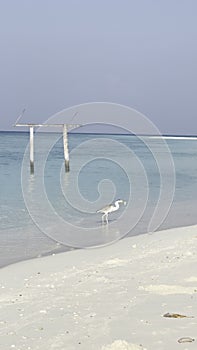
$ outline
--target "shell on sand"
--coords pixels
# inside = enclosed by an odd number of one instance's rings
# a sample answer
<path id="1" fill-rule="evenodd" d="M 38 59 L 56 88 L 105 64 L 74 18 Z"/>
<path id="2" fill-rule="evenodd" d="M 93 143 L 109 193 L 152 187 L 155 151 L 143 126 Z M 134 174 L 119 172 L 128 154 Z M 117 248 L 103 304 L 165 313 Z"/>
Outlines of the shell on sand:
<path id="1" fill-rule="evenodd" d="M 177 340 L 179 341 L 177 342 L 182 343 L 191 342 L 195 341 L 195 339 L 190 337 L 183 337 Z"/>

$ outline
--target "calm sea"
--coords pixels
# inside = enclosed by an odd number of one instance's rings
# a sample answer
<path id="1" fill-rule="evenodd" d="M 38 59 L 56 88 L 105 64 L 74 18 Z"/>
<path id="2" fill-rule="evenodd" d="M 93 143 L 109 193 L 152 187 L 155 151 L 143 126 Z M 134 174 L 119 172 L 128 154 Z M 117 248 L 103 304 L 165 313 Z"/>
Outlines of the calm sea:
<path id="1" fill-rule="evenodd" d="M 17 261 L 71 249 L 73 245 L 79 247 L 83 245 L 83 240 L 87 240 L 83 246 L 99 245 L 105 242 L 96 238 L 99 231 L 92 235 L 92 241 L 88 236 L 83 235 L 83 229 L 97 229 L 103 230 L 101 223 L 101 215 L 96 213 L 97 209 L 118 198 L 124 199 L 128 203 L 132 201 L 131 207 L 127 206 L 121 207 L 119 211 L 110 215 L 109 231 L 101 232 L 102 239 L 109 234 L 107 243 L 125 235 L 127 230 L 129 236 L 147 232 L 154 211 L 162 188 L 163 192 L 160 202 L 160 211 L 161 219 L 156 230 L 186 225 L 197 224 L 197 137 L 169 137 L 162 139 L 158 137 L 144 137 L 140 138 L 132 135 L 121 135 L 69 134 L 70 166 L 70 174 L 64 174 L 63 149 L 61 134 L 35 133 L 35 175 L 29 175 L 29 163 L 28 152 L 29 134 L 24 132 L 0 132 L 0 182 L 1 186 L 0 199 L 0 267 Z M 60 229 L 59 218 L 70 225 L 68 236 L 63 237 L 57 236 Z M 124 232 L 118 227 L 119 217 L 126 211 L 123 228 Z M 162 206 L 170 210 L 162 217 Z M 75 226 L 81 234 L 75 233 Z M 169 168 L 169 164 L 174 164 L 174 168 Z M 173 202 L 169 201 L 173 193 Z M 43 233 L 43 225 L 47 227 Z M 67 240 L 70 247 L 66 247 Z M 175 186 L 171 186 L 175 180 Z"/>

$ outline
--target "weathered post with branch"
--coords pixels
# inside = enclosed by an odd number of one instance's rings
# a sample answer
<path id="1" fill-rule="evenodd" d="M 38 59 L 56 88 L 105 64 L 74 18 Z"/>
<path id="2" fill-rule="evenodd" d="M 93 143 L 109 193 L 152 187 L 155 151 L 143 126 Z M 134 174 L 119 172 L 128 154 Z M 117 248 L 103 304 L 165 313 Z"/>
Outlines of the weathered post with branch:
<path id="1" fill-rule="evenodd" d="M 80 126 L 82 125 L 76 124 L 35 124 L 29 123 L 25 124 L 21 123 L 17 123 L 19 117 L 14 125 L 14 127 L 27 127 L 29 128 L 30 140 L 30 173 L 33 174 L 34 174 L 34 128 L 37 127 L 62 127 L 63 129 L 63 147 L 64 151 L 65 171 L 68 172 L 69 172 L 70 168 L 69 161 L 69 156 L 68 137 L 68 129 L 71 128 L 69 129 L 75 128 Z"/>
<path id="2" fill-rule="evenodd" d="M 68 140 L 68 131 L 67 124 L 64 124 L 63 127 L 63 139 L 64 153 L 65 167 L 65 171 L 68 172 L 69 172 L 70 167 L 69 164 L 69 157 Z"/>

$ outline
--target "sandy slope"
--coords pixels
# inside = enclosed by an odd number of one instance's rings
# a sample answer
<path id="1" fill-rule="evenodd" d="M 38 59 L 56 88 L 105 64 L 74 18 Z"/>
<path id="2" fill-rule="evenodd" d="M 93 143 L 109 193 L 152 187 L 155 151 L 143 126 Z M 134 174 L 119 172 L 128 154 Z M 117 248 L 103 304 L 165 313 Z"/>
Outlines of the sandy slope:
<path id="1" fill-rule="evenodd" d="M 5 350 L 9 349 L 26 350 L 30 349 L 101 350 L 136 350 L 141 349 L 156 350 L 197 349 L 197 226 L 191 226 L 128 238 L 110 246 L 98 249 L 75 251 L 19 263 L 0 270 L 0 349 Z M 162 316 L 168 312 L 181 314 L 194 317 L 178 318 L 168 318 Z M 180 337 L 190 337 L 196 340 L 190 343 L 178 343 Z"/>

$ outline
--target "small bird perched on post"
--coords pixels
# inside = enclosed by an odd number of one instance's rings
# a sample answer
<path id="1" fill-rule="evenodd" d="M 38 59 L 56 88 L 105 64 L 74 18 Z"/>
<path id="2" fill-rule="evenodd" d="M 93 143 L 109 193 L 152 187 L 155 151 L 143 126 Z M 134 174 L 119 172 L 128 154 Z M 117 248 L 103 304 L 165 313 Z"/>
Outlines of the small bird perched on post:
<path id="1" fill-rule="evenodd" d="M 108 222 L 108 214 L 110 213 L 118 210 L 120 206 L 120 204 L 122 204 L 126 205 L 126 201 L 119 199 L 117 200 L 116 200 L 114 204 L 112 204 L 108 205 L 97 211 L 97 213 L 103 213 L 102 217 L 102 221 L 103 223 L 105 218 L 106 222 L 107 224 Z"/>

